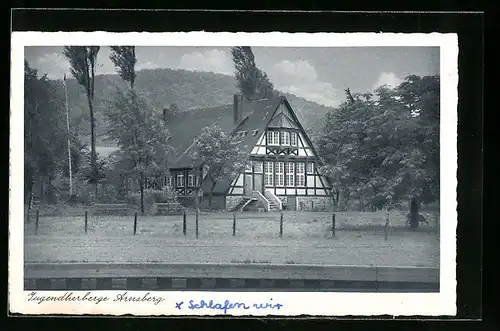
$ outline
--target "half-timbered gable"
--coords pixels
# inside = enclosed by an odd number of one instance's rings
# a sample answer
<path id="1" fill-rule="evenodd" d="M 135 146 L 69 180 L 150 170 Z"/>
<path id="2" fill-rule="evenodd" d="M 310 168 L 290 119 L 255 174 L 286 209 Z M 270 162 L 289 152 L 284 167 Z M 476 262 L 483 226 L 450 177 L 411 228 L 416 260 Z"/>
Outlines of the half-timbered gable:
<path id="1" fill-rule="evenodd" d="M 238 147 L 248 152 L 248 162 L 243 172 L 233 178 L 229 176 L 216 182 L 212 195 L 217 207 L 231 209 L 254 201 L 262 208 L 268 210 L 272 207 L 279 209 L 286 207 L 293 209 L 311 208 L 315 202 L 324 205 L 331 203 L 331 181 L 318 172 L 321 160 L 305 131 L 285 97 L 275 97 L 251 102 L 240 96 L 234 96 L 234 105 L 182 112 L 171 116 L 166 124 L 173 136 L 169 142 L 177 151 L 174 164 L 170 169 L 170 173 L 163 181 L 174 189 L 180 196 L 192 196 L 195 188 L 200 186 L 205 195 L 210 191 L 212 184 L 192 158 L 193 141 L 205 126 L 216 124 L 226 133 L 239 142 Z"/>

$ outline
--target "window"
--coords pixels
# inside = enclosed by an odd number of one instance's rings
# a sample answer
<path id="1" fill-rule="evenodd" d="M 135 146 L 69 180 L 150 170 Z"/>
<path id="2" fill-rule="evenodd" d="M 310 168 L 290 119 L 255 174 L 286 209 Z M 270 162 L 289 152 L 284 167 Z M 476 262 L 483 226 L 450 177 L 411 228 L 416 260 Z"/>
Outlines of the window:
<path id="1" fill-rule="evenodd" d="M 265 177 L 264 182 L 265 180 L 265 186 L 273 186 L 273 163 L 271 162 L 265 162 Z"/>
<path id="2" fill-rule="evenodd" d="M 270 145 L 279 145 L 279 132 L 277 131 L 268 131 L 267 134 L 267 144 Z"/>
<path id="3" fill-rule="evenodd" d="M 245 172 L 252 172 L 252 166 L 251 162 L 249 162 L 245 164 Z"/>
<path id="4" fill-rule="evenodd" d="M 195 187 L 198 187 L 200 185 L 199 182 L 199 176 L 195 176 Z"/>
<path id="5" fill-rule="evenodd" d="M 168 187 L 171 187 L 169 188 L 173 187 L 173 178 L 172 176 L 168 176 Z"/>
<path id="6" fill-rule="evenodd" d="M 291 135 L 291 145 L 293 146 L 297 146 L 297 134 L 296 132 L 292 132 Z"/>
<path id="7" fill-rule="evenodd" d="M 184 175 L 182 174 L 178 174 L 176 178 L 176 186 L 179 187 L 184 187 Z"/>
<path id="8" fill-rule="evenodd" d="M 276 170 L 275 168 L 276 173 L 275 178 L 275 185 L 278 186 L 284 186 L 284 163 L 282 162 L 276 162 L 275 164 Z"/>
<path id="9" fill-rule="evenodd" d="M 253 162 L 254 168 L 254 172 L 257 173 L 262 173 L 263 171 L 263 163 L 259 161 L 255 161 Z"/>
<path id="10" fill-rule="evenodd" d="M 304 167 L 304 163 L 297 163 L 296 166 L 296 185 L 299 186 L 305 186 L 305 182 Z"/>
<path id="11" fill-rule="evenodd" d="M 148 178 L 146 178 L 145 181 L 145 185 L 146 189 L 155 189 L 155 183 L 154 179 Z"/>
<path id="12" fill-rule="evenodd" d="M 307 163 L 307 173 L 309 174 L 313 174 L 314 172 L 314 163 Z"/>
<path id="13" fill-rule="evenodd" d="M 295 181 L 294 168 L 295 164 L 292 162 L 287 162 L 286 165 L 286 186 L 293 186 L 295 185 Z"/>
<path id="14" fill-rule="evenodd" d="M 290 133 L 286 131 L 281 131 L 280 134 L 281 141 L 281 145 L 290 145 Z"/>
<path id="15" fill-rule="evenodd" d="M 194 185 L 194 177 L 195 179 L 194 175 L 190 174 L 189 176 L 188 174 L 188 185 L 189 187 L 193 187 Z"/>

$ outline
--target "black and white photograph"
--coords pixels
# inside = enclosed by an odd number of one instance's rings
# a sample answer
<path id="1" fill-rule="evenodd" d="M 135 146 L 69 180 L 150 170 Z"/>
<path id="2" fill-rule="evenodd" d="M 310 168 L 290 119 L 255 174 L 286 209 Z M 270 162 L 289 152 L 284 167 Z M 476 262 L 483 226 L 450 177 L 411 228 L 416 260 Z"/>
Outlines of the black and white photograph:
<path id="1" fill-rule="evenodd" d="M 440 314 L 455 311 L 456 133 L 457 45 L 454 35 L 365 35 L 282 36 L 259 34 L 218 38 L 216 33 L 193 34 L 176 33 L 172 38 L 106 33 L 55 34 L 19 33 L 13 70 L 12 121 L 18 125 L 11 128 L 11 236 L 16 238 L 10 247 L 10 288 L 15 287 L 19 311 L 66 313 L 201 315 L 355 315 L 354 308 L 362 315 L 400 313 Z"/>

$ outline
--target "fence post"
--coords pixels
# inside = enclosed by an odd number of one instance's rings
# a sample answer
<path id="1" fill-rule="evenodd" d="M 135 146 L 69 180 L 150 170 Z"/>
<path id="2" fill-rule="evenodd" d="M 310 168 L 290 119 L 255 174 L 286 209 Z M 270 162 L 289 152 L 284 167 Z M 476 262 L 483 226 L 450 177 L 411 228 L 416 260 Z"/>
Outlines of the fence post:
<path id="1" fill-rule="evenodd" d="M 389 218 L 389 214 L 387 214 L 387 216 L 384 229 L 384 239 L 387 240 L 388 238 L 388 232 Z"/>
<path id="2" fill-rule="evenodd" d="M 186 236 L 186 211 L 187 210 L 183 209 L 183 235 Z"/>
<path id="3" fill-rule="evenodd" d="M 311 211 L 314 211 L 314 201 L 311 201 Z"/>
<path id="4" fill-rule="evenodd" d="M 36 215 L 35 230 L 35 235 L 39 234 L 38 233 L 39 219 L 39 211 L 37 208 Z"/>
<path id="5" fill-rule="evenodd" d="M 232 235 L 235 236 L 236 228 L 236 212 L 233 212 L 233 226 L 232 231 L 233 229 Z"/>
<path id="6" fill-rule="evenodd" d="M 134 233 L 132 234 L 136 235 L 137 225 L 137 212 L 135 212 L 134 217 Z"/>
<path id="7" fill-rule="evenodd" d="M 196 217 L 195 221 L 196 225 L 196 238 L 198 238 L 199 234 L 199 210 L 197 207 L 196 212 Z"/>
<path id="8" fill-rule="evenodd" d="M 88 212 L 86 209 L 85 214 L 85 218 L 84 223 L 85 221 L 84 226 L 85 234 L 87 234 L 88 228 Z"/>
<path id="9" fill-rule="evenodd" d="M 334 214 L 336 213 L 332 214 L 332 236 L 334 237 L 335 235 L 336 215 Z"/>
<path id="10" fill-rule="evenodd" d="M 281 213 L 280 218 L 280 238 L 282 237 L 283 233 L 283 213 Z"/>

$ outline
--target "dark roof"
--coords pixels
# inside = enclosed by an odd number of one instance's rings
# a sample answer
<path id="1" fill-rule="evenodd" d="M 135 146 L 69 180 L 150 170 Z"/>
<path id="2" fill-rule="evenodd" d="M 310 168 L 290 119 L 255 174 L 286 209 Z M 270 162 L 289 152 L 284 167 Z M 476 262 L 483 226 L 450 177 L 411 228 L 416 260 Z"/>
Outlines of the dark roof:
<path id="1" fill-rule="evenodd" d="M 251 103 L 252 110 L 233 131 L 234 132 L 246 131 L 247 133 L 245 136 L 240 138 L 238 146 L 240 148 L 247 149 L 249 153 L 255 145 L 260 137 L 264 132 L 267 125 L 271 119 L 274 113 L 284 97 L 273 97 L 275 98 L 257 100 Z M 214 189 L 213 193 L 226 193 L 233 178 L 228 175 L 223 179 L 218 181 Z M 202 183 L 203 192 L 210 191 L 210 184 L 207 180 Z M 253 132 L 254 130 L 258 130 L 258 134 L 254 135 Z"/>
<path id="2" fill-rule="evenodd" d="M 168 117 L 166 121 L 166 125 L 171 135 L 171 137 L 168 142 L 175 150 L 173 157 L 174 161 L 172 168 L 183 168 L 192 167 L 193 163 L 189 156 L 189 150 L 194 140 L 200 133 L 204 127 L 211 125 L 217 125 L 225 132 L 231 132 L 234 127 L 233 122 L 233 105 L 225 105 L 225 106 L 201 109 L 196 109 L 177 113 Z"/>
<path id="3" fill-rule="evenodd" d="M 233 109 L 233 104 L 218 107 L 192 110 L 180 112 L 167 118 L 167 127 L 171 134 L 169 143 L 176 151 L 172 158 L 175 160 L 171 168 L 190 168 L 195 166 L 191 154 L 194 140 L 200 133 L 204 127 L 212 125 L 217 125 L 229 136 L 232 132 L 247 131 L 247 135 L 242 139 L 239 145 L 242 148 L 253 148 L 261 134 L 253 135 L 253 130 L 258 130 L 262 133 L 267 123 L 279 104 L 283 99 L 283 97 L 273 97 L 275 98 L 263 99 L 244 103 L 242 121 L 237 125 L 234 124 Z"/>

